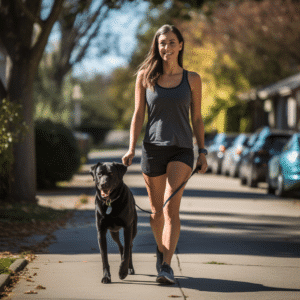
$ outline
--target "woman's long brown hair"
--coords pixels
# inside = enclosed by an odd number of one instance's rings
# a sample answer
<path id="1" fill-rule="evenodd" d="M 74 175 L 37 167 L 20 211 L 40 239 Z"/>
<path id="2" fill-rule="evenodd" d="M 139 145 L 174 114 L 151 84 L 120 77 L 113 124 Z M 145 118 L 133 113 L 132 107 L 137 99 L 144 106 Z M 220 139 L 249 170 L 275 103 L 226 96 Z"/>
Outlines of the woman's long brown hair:
<path id="1" fill-rule="evenodd" d="M 158 40 L 159 36 L 167 33 L 171 31 L 178 37 L 179 43 L 182 42 L 182 48 L 178 55 L 178 63 L 180 67 L 183 67 L 183 62 L 184 42 L 183 38 L 180 32 L 174 25 L 170 25 L 166 24 L 159 28 L 156 33 L 154 37 L 149 51 L 145 59 L 139 67 L 138 72 L 144 69 L 144 74 L 143 85 L 148 88 L 152 89 L 158 80 L 159 76 L 163 74 L 163 64 L 162 59 L 159 53 L 158 44 Z"/>

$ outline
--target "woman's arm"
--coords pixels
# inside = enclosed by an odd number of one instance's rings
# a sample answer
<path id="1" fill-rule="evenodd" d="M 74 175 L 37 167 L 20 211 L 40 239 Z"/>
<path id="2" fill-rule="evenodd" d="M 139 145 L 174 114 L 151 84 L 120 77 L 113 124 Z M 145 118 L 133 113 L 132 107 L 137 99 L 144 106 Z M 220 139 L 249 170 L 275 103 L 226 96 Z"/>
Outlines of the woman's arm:
<path id="1" fill-rule="evenodd" d="M 145 93 L 146 89 L 143 85 L 143 71 L 140 71 L 137 76 L 135 88 L 135 108 L 134 113 L 132 119 L 130 130 L 130 138 L 129 149 L 122 159 L 124 165 L 130 166 L 133 158 L 135 154 L 135 150 L 138 138 L 141 132 L 144 121 L 146 104 Z"/>
<path id="2" fill-rule="evenodd" d="M 189 72 L 189 81 L 191 88 L 192 94 L 191 113 L 191 117 L 194 135 L 195 135 L 198 147 L 200 149 L 205 147 L 205 143 L 204 139 L 205 133 L 204 124 L 202 118 L 201 111 L 202 89 L 202 83 L 199 74 L 193 72 Z M 201 153 L 198 158 L 197 165 L 201 165 L 201 173 L 205 173 L 207 168 L 207 164 L 205 154 Z"/>

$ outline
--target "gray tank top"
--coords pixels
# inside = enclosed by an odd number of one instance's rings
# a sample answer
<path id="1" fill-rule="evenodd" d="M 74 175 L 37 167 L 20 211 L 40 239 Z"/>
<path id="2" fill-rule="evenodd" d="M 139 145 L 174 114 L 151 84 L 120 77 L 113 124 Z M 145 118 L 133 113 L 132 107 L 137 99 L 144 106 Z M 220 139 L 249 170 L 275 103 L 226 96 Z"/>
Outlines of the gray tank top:
<path id="1" fill-rule="evenodd" d="M 144 142 L 150 143 L 161 146 L 171 146 L 175 145 L 179 147 L 189 148 L 193 148 L 192 131 L 189 121 L 189 111 L 191 103 L 191 89 L 188 80 L 188 72 L 184 69 L 181 83 L 177 86 L 172 88 L 166 88 L 162 87 L 157 84 L 154 87 L 154 91 L 150 89 L 146 88 L 146 99 L 148 110 L 148 122 L 146 127 L 146 131 L 144 139 Z"/>

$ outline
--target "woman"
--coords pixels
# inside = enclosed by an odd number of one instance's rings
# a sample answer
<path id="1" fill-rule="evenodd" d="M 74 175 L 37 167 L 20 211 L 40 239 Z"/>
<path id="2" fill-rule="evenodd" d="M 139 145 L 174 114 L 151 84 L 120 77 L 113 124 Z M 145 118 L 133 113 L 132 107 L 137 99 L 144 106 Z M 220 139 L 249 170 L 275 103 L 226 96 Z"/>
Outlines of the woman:
<path id="1" fill-rule="evenodd" d="M 197 160 L 197 166 L 201 166 L 199 173 L 205 173 L 207 168 L 206 156 L 207 152 L 204 148 L 204 127 L 201 115 L 201 79 L 197 73 L 184 70 L 182 65 L 184 46 L 184 40 L 176 26 L 164 25 L 156 33 L 147 57 L 140 67 L 137 76 L 135 91 L 135 109 L 131 123 L 129 151 L 122 157 L 123 164 L 130 166 L 135 153 L 135 147 L 143 125 L 146 106 L 148 107 L 148 122 L 143 144 L 141 166 L 150 201 L 150 205 L 153 213 L 161 210 L 165 201 L 182 183 L 188 179 L 192 171 L 194 161 L 193 144 L 193 135 L 189 120 L 189 111 L 191 111 L 191 116 L 193 131 L 197 141 L 199 152 L 199 156 Z M 157 244 L 157 262 L 156 266 L 158 274 L 156 281 L 160 283 L 171 284 L 175 282 L 173 271 L 170 265 L 179 238 L 180 230 L 179 208 L 183 192 L 183 187 L 168 203 L 161 213 L 151 215 L 150 220 L 151 227 Z"/>

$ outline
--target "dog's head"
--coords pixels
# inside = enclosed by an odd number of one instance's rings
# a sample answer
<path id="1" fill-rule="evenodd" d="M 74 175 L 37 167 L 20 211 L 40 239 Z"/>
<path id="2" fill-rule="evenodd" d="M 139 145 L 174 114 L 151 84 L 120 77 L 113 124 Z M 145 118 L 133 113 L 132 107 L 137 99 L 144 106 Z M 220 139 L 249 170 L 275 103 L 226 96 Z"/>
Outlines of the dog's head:
<path id="1" fill-rule="evenodd" d="M 103 163 L 99 162 L 91 167 L 90 172 L 93 177 L 94 181 L 96 181 L 96 187 L 101 191 L 101 195 L 104 197 L 108 197 L 113 190 L 118 186 L 123 179 L 123 177 L 127 170 L 126 166 L 120 163 L 112 162 L 114 163 L 107 163 L 109 162 Z"/>

